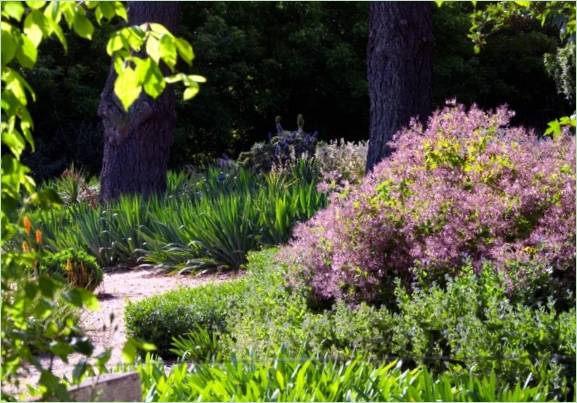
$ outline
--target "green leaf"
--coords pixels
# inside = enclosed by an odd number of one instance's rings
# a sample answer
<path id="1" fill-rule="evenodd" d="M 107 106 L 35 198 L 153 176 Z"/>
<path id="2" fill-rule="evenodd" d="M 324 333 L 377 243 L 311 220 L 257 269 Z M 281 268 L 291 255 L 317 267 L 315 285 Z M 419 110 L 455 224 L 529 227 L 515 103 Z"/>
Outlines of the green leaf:
<path id="1" fill-rule="evenodd" d="M 117 51 L 123 49 L 124 46 L 122 38 L 117 34 L 116 33 L 111 36 L 112 37 L 108 40 L 106 50 L 108 55 L 111 56 Z"/>
<path id="2" fill-rule="evenodd" d="M 22 136 L 18 132 L 14 131 L 2 131 L 2 143 L 8 146 L 10 150 L 16 158 L 20 158 L 21 154 L 25 148 L 25 142 Z"/>
<path id="3" fill-rule="evenodd" d="M 165 81 L 170 84 L 175 83 L 181 81 L 183 81 L 186 76 L 182 73 L 179 73 L 174 75 L 165 77 Z"/>
<path id="4" fill-rule="evenodd" d="M 121 102 L 127 112 L 129 108 L 137 98 L 138 99 L 142 89 L 139 83 L 138 77 L 135 71 L 129 68 L 125 68 L 118 76 L 114 85 L 114 92 Z"/>
<path id="5" fill-rule="evenodd" d="M 75 16 L 73 23 L 73 28 L 76 33 L 81 37 L 87 39 L 92 39 L 92 35 L 94 30 L 94 28 L 92 24 L 85 15 L 78 13 Z"/>
<path id="6" fill-rule="evenodd" d="M 51 342 L 49 347 L 50 351 L 51 352 L 57 356 L 63 358 L 67 357 L 68 355 L 74 352 L 74 350 L 70 345 L 69 343 L 59 342 L 55 341 Z"/>
<path id="7" fill-rule="evenodd" d="M 18 21 L 20 21 L 25 11 L 25 9 L 21 2 L 17 1 L 9 1 L 5 2 L 2 2 L 2 14 L 12 18 Z"/>
<path id="8" fill-rule="evenodd" d="M 14 70 L 7 67 L 2 74 L 2 80 L 6 82 L 4 89 L 3 96 L 9 95 L 5 92 L 11 93 L 19 103 L 23 106 L 27 105 L 27 101 L 26 90 L 31 94 L 34 99 L 34 94 L 31 90 L 30 86 L 23 77 Z"/>
<path id="9" fill-rule="evenodd" d="M 192 75 L 188 76 L 189 79 L 197 83 L 204 83 L 207 81 L 205 77 L 198 75 Z"/>
<path id="10" fill-rule="evenodd" d="M 93 354 L 94 348 L 88 337 L 84 336 L 79 336 L 81 337 L 73 337 L 70 344 L 74 349 L 74 351 L 78 352 L 84 355 L 89 356 Z"/>
<path id="11" fill-rule="evenodd" d="M 10 27 L 7 23 L 2 22 L 1 39 L 1 50 L 2 66 L 6 65 L 13 59 L 16 54 L 17 50 L 17 44 L 11 30 L 5 28 Z"/>
<path id="12" fill-rule="evenodd" d="M 174 37 L 166 34 L 161 37 L 160 42 L 160 54 L 161 58 L 166 64 L 172 70 L 176 64 L 177 60 L 177 52 Z"/>
<path id="13" fill-rule="evenodd" d="M 108 349 L 97 356 L 96 357 L 96 365 L 99 370 L 102 374 L 106 369 L 106 364 L 109 360 L 111 356 L 111 351 L 112 350 Z"/>
<path id="14" fill-rule="evenodd" d="M 51 32 L 55 34 L 62 45 L 65 51 L 66 54 L 68 50 L 66 38 L 59 24 L 55 20 L 51 18 L 47 18 L 46 20 Z"/>
<path id="15" fill-rule="evenodd" d="M 187 64 L 191 65 L 194 58 L 194 54 L 192 46 L 184 39 L 180 38 L 176 38 L 176 47 L 180 56 Z"/>
<path id="16" fill-rule="evenodd" d="M 187 88 L 186 88 L 183 94 L 183 100 L 189 100 L 193 98 L 199 91 L 199 90 L 198 86 L 192 86 Z"/>
<path id="17" fill-rule="evenodd" d="M 515 0 L 514 3 L 522 7 L 529 7 L 531 5 L 531 1 L 521 0 Z"/>
<path id="18" fill-rule="evenodd" d="M 121 352 L 122 357 L 125 362 L 129 364 L 133 363 L 136 358 L 137 354 L 137 342 L 133 339 L 132 338 L 127 340 Z"/>
<path id="19" fill-rule="evenodd" d="M 141 350 L 149 352 L 152 351 L 156 351 L 157 349 L 155 345 L 151 343 L 145 342 L 140 341 L 138 346 Z"/>
<path id="20" fill-rule="evenodd" d="M 546 137 L 548 135 L 553 136 L 557 135 L 561 133 L 561 126 L 559 120 L 555 120 L 548 123 L 548 127 L 545 132 Z"/>
<path id="21" fill-rule="evenodd" d="M 122 2 L 116 1 L 114 2 L 116 15 L 118 16 L 126 21 L 128 20 L 128 18 L 126 10 Z"/>
<path id="22" fill-rule="evenodd" d="M 47 23 L 46 18 L 39 10 L 34 10 L 28 14 L 24 21 L 23 31 L 37 48 L 43 37 L 47 30 Z"/>
<path id="23" fill-rule="evenodd" d="M 31 9 L 36 10 L 40 9 L 49 2 L 42 0 L 28 0 L 30 1 L 26 1 L 26 3 Z"/>
<path id="24" fill-rule="evenodd" d="M 53 280 L 46 276 L 41 276 L 39 279 L 39 286 L 42 293 L 45 297 L 49 298 L 53 298 L 55 292 L 57 288 L 57 285 Z"/>
<path id="25" fill-rule="evenodd" d="M 75 306 L 80 307 L 85 307 L 90 310 L 96 310 L 100 307 L 97 298 L 90 292 L 81 288 L 73 288 L 63 293 L 63 299 L 68 302 Z"/>
<path id="26" fill-rule="evenodd" d="M 113 18 L 116 14 L 115 9 L 115 4 L 111 2 L 101 1 L 98 4 L 97 10 L 100 10 L 105 18 L 109 20 Z"/>
<path id="27" fill-rule="evenodd" d="M 22 42 L 20 48 L 19 48 L 16 56 L 20 64 L 24 67 L 28 68 L 32 68 L 35 64 L 37 60 L 37 49 L 33 42 L 29 39 L 27 35 L 22 35 L 21 38 Z"/>
<path id="28" fill-rule="evenodd" d="M 149 56 L 157 63 L 159 63 L 161 55 L 160 50 L 160 43 L 158 39 L 152 36 L 149 36 L 149 37 L 146 44 L 146 51 Z"/>
<path id="29" fill-rule="evenodd" d="M 150 30 L 155 33 L 159 35 L 157 36 L 160 37 L 164 35 L 167 35 L 172 36 L 172 35 L 168 29 L 161 24 L 157 23 L 149 23 L 147 24 Z"/>
<path id="30" fill-rule="evenodd" d="M 153 98 L 157 98 L 163 92 L 166 85 L 163 75 L 158 64 L 151 59 L 146 59 L 137 65 L 137 74 L 139 78 L 139 81 L 142 85 L 146 93 Z"/>
<path id="31" fill-rule="evenodd" d="M 135 51 L 139 51 L 144 41 L 145 34 L 141 28 L 137 27 L 130 27 L 120 31 L 121 36 L 127 41 L 131 49 Z"/>
<path id="32" fill-rule="evenodd" d="M 82 360 L 75 365 L 72 374 L 73 378 L 76 382 L 80 382 L 80 381 L 82 377 L 86 372 L 88 368 L 88 363 L 84 360 Z"/>
<path id="33" fill-rule="evenodd" d="M 40 377 L 39 382 L 40 384 L 45 386 L 61 401 L 70 401 L 70 397 L 67 390 L 66 386 L 61 382 L 61 380 L 48 370 L 43 370 Z"/>

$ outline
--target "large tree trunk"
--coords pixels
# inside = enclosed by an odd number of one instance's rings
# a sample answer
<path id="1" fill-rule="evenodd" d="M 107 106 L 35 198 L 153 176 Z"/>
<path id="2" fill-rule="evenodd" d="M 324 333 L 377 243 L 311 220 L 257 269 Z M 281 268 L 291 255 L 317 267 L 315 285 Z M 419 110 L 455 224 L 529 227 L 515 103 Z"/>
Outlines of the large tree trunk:
<path id="1" fill-rule="evenodd" d="M 101 176 L 101 201 L 113 200 L 124 194 L 140 194 L 146 197 L 152 194 L 163 193 L 166 189 L 166 174 L 170 148 L 176 121 L 175 108 L 175 97 L 171 88 L 167 87 L 161 96 L 154 100 L 143 93 L 130 108 L 128 113 L 124 112 L 120 102 L 112 90 L 117 75 L 112 66 L 101 97 L 98 112 L 104 124 L 104 149 Z M 129 25 L 137 25 L 146 22 L 154 22 L 161 23 L 173 33 L 177 28 L 180 16 L 179 5 L 175 2 L 156 2 L 134 1 L 128 3 Z"/>
<path id="2" fill-rule="evenodd" d="M 367 54 L 368 77 L 370 104 L 370 135 L 366 168 L 368 172 L 380 161 L 390 153 L 387 143 L 397 131 L 408 124 L 411 117 L 417 117 L 424 121 L 431 110 L 432 87 L 431 83 L 432 67 L 432 47 L 433 43 L 432 26 L 432 7 L 430 2 L 409 2 L 392 1 L 370 3 L 369 26 L 369 36 Z"/>

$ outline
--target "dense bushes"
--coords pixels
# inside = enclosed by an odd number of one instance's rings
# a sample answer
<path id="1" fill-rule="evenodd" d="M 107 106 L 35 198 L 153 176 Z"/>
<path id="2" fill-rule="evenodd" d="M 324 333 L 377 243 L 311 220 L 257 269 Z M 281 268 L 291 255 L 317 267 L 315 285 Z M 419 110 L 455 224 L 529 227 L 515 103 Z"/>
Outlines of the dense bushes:
<path id="1" fill-rule="evenodd" d="M 570 395 L 574 381 L 575 359 L 575 308 L 563 312 L 555 308 L 552 289 L 544 296 L 548 303 L 535 305 L 533 298 L 528 295 L 512 300 L 506 294 L 507 282 L 486 265 L 477 275 L 471 266 L 462 267 L 462 275 L 436 283 L 425 277 L 414 283 L 410 292 L 401 283 L 395 284 L 393 307 L 376 307 L 363 304 L 349 306 L 341 301 L 331 308 L 320 312 L 311 309 L 302 291 L 288 288 L 285 281 L 286 265 L 279 263 L 275 249 L 250 254 L 245 290 L 233 314 L 228 317 L 228 334 L 224 339 L 229 346 L 223 346 L 223 351 L 233 352 L 245 358 L 248 351 L 254 357 L 264 360 L 273 359 L 280 345 L 290 356 L 317 355 L 332 359 L 345 360 L 362 354 L 368 360 L 401 359 L 408 365 L 424 365 L 436 371 L 455 370 L 457 365 L 481 376 L 488 376 L 493 371 L 504 380 L 512 384 L 532 379 L 548 385 L 551 396 L 562 399 Z"/>
<path id="2" fill-rule="evenodd" d="M 318 299 L 328 300 L 342 298 L 349 301 L 387 301 L 392 291 L 394 278 L 402 278 L 408 286 L 417 272 L 426 271 L 433 275 L 456 272 L 469 260 L 478 270 L 486 259 L 494 262 L 494 267 L 507 277 L 510 291 L 521 290 L 528 284 L 545 278 L 550 286 L 564 289 L 573 287 L 575 275 L 575 138 L 567 134 L 553 139 L 540 139 L 525 130 L 507 126 L 512 113 L 503 108 L 489 114 L 474 107 L 467 111 L 461 106 L 444 108 L 431 116 L 426 130 L 416 123 L 398 133 L 393 142 L 394 154 L 376 167 L 363 183 L 298 229 L 287 258 L 295 267 L 294 282 L 304 280 Z"/>
<path id="3" fill-rule="evenodd" d="M 136 302 L 128 304 L 125 311 L 125 322 L 128 333 L 132 336 L 154 343 L 161 355 L 168 355 L 174 337 L 184 336 L 203 329 L 212 334 L 218 332 L 226 332 L 228 315 L 239 302 L 239 297 L 243 290 L 245 283 L 242 279 L 228 282 L 191 288 L 183 288 Z"/>
<path id="4" fill-rule="evenodd" d="M 575 308 L 562 312 L 555 308 L 551 289 L 547 297 L 550 303 L 534 305 L 530 297 L 512 300 L 506 295 L 506 281 L 487 266 L 476 274 L 471 266 L 462 267 L 462 275 L 439 283 L 431 282 L 429 278 L 419 278 L 410 291 L 399 282 L 395 286 L 393 307 L 360 305 L 350 306 L 341 301 L 330 309 L 318 311 L 310 308 L 305 293 L 286 287 L 286 266 L 279 262 L 276 249 L 249 254 L 248 274 L 241 281 L 195 289 L 185 289 L 150 298 L 130 306 L 127 310 L 127 322 L 130 333 L 158 344 L 162 354 L 167 354 L 172 337 L 177 338 L 173 352 L 178 352 L 181 358 L 198 362 L 212 358 L 228 361 L 232 355 L 240 360 L 274 361 L 280 347 L 287 356 L 300 358 L 321 357 L 329 362 L 341 362 L 361 356 L 369 363 L 401 359 L 406 369 L 422 365 L 435 373 L 467 374 L 483 378 L 495 374 L 504 385 L 524 384 L 545 387 L 549 398 L 566 399 L 572 397 L 575 378 Z"/>

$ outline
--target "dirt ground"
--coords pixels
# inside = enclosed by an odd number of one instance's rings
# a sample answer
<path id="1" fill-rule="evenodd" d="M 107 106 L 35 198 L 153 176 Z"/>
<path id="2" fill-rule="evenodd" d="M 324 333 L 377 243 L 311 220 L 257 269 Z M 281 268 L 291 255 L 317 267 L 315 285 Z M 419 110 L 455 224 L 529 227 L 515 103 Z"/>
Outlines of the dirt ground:
<path id="1" fill-rule="evenodd" d="M 192 287 L 214 282 L 227 281 L 240 275 L 232 272 L 207 274 L 202 276 L 182 275 L 167 275 L 161 271 L 148 269 L 132 269 L 128 270 L 107 272 L 104 276 L 103 283 L 94 291 L 99 301 L 101 308 L 97 311 L 84 311 L 81 318 L 82 325 L 95 347 L 94 357 L 107 348 L 112 348 L 112 353 L 107 368 L 113 368 L 118 364 L 122 363 L 121 352 L 126 336 L 126 330 L 124 324 L 124 309 L 128 301 L 134 302 L 153 295 L 159 294 L 182 287 Z M 69 362 L 65 363 L 59 360 L 53 362 L 53 373 L 59 375 L 70 374 L 81 356 L 76 354 L 71 356 Z M 37 371 L 32 371 L 22 383 L 35 383 L 39 375 Z M 112 313 L 114 317 L 111 325 L 110 318 Z M 49 363 L 47 358 L 44 363 Z"/>

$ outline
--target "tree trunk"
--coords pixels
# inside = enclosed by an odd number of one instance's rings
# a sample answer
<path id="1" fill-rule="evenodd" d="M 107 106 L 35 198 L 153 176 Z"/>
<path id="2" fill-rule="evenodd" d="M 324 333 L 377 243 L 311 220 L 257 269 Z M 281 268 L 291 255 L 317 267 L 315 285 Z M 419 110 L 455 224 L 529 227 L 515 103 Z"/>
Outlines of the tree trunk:
<path id="1" fill-rule="evenodd" d="M 166 190 L 166 173 L 176 120 L 175 97 L 171 88 L 167 87 L 162 94 L 155 100 L 143 93 L 130 108 L 126 114 L 120 102 L 114 93 L 113 87 L 116 76 L 115 69 L 111 67 L 101 98 L 98 111 L 104 126 L 104 149 L 101 174 L 101 187 L 100 198 L 102 202 L 116 199 L 123 194 L 140 194 L 147 197 L 153 194 L 162 193 Z M 180 16 L 179 4 L 175 2 L 157 2 L 133 1 L 128 3 L 129 25 L 137 25 L 147 22 L 156 22 L 162 24 L 173 33 L 177 28 Z"/>
<path id="2" fill-rule="evenodd" d="M 430 2 L 408 2 L 392 1 L 370 3 L 367 61 L 370 105 L 370 135 L 366 168 L 367 173 L 380 161 L 391 152 L 387 144 L 398 130 L 407 125 L 412 117 L 417 117 L 422 120 L 426 119 L 431 110 L 432 86 L 431 82 L 432 68 L 432 47 L 433 43 L 432 26 L 432 7 Z"/>

